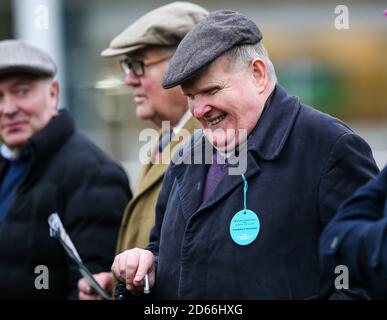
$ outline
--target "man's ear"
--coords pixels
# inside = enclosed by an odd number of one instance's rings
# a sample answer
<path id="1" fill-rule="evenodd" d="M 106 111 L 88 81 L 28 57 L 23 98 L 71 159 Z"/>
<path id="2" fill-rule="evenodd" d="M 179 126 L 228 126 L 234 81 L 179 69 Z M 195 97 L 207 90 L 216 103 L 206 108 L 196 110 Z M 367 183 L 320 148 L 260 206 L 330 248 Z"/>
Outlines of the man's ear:
<path id="1" fill-rule="evenodd" d="M 57 110 L 58 106 L 59 92 L 59 85 L 58 81 L 54 80 L 50 82 L 50 95 L 51 105 L 53 108 L 53 109 Z"/>
<path id="2" fill-rule="evenodd" d="M 262 93 L 266 88 L 269 81 L 266 64 L 265 63 L 261 58 L 255 58 L 251 63 L 252 74 L 254 78 L 258 88 L 259 92 Z"/>

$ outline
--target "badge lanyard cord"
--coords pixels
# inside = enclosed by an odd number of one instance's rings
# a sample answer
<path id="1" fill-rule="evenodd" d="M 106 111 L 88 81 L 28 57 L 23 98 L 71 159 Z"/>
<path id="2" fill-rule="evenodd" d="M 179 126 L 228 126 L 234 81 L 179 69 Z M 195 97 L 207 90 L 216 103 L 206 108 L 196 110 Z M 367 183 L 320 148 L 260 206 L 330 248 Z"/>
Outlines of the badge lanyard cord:
<path id="1" fill-rule="evenodd" d="M 247 197 L 248 183 L 244 175 L 245 174 L 241 174 L 241 176 L 244 182 L 244 187 L 243 191 L 244 197 L 244 211 L 248 210 L 247 209 L 246 200 Z"/>
<path id="2" fill-rule="evenodd" d="M 244 187 L 243 191 L 244 197 L 244 214 L 246 214 L 247 207 L 246 202 L 247 197 L 248 183 L 243 173 L 241 173 L 241 176 L 244 182 Z M 274 90 L 270 95 L 265 104 L 264 111 L 267 110 L 267 105 L 268 107 L 271 103 L 271 100 L 274 92 Z"/>

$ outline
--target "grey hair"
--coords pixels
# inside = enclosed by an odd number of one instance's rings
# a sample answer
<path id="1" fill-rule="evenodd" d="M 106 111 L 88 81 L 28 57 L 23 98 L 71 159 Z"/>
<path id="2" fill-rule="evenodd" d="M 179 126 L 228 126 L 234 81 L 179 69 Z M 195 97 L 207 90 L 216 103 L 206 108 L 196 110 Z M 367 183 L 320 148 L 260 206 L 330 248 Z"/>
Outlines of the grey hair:
<path id="1" fill-rule="evenodd" d="M 231 49 L 224 54 L 232 66 L 238 65 L 246 65 L 250 63 L 253 59 L 258 57 L 262 59 L 266 64 L 267 70 L 269 77 L 272 81 L 277 82 L 277 79 L 275 71 L 274 66 L 269 57 L 266 49 L 263 45 L 261 41 L 256 44 L 250 45 L 252 44 L 238 46 Z"/>

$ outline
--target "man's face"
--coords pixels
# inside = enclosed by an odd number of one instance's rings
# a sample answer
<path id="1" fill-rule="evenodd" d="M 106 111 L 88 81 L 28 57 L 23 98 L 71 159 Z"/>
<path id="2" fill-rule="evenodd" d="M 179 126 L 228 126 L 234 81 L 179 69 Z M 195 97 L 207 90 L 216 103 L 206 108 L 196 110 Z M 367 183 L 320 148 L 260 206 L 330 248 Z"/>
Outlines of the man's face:
<path id="1" fill-rule="evenodd" d="M 58 85 L 56 81 L 51 82 L 47 79 L 40 79 L 27 74 L 14 74 L 0 77 L 0 139 L 11 149 L 17 149 L 23 147 L 33 134 L 45 127 L 53 116 L 57 113 L 56 108 L 57 103 Z"/>
<path id="2" fill-rule="evenodd" d="M 168 90 L 163 89 L 161 84 L 163 76 L 167 69 L 172 52 L 155 48 L 146 49 L 127 55 L 128 61 L 144 61 L 144 76 L 136 76 L 131 70 L 125 77 L 125 82 L 132 90 L 134 101 L 137 107 L 136 112 L 138 118 L 146 120 L 150 120 L 158 126 L 161 126 L 162 121 L 171 121 L 172 126 L 176 125 L 186 110 L 181 107 L 186 105 L 187 101 L 179 88 Z"/>
<path id="3" fill-rule="evenodd" d="M 260 92 L 257 76 L 250 67 L 240 68 L 236 67 L 228 67 L 228 60 L 222 57 L 216 60 L 207 68 L 197 76 L 181 85 L 184 93 L 188 98 L 189 107 L 192 113 L 200 122 L 208 139 L 218 150 L 225 151 L 230 151 L 236 146 L 243 142 L 255 126 L 261 114 L 265 102 L 265 98 Z"/>

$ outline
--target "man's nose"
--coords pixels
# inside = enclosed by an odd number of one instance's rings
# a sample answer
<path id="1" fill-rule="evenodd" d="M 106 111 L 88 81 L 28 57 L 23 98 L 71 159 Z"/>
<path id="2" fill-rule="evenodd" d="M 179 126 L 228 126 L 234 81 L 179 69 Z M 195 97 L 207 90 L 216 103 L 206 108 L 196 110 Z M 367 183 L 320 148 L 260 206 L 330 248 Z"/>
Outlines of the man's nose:
<path id="1" fill-rule="evenodd" d="M 213 107 L 207 104 L 204 100 L 204 99 L 199 98 L 195 98 L 195 100 L 190 101 L 189 104 L 191 111 L 195 118 L 199 118 L 197 119 L 203 118 L 210 112 L 212 111 Z"/>
<path id="2" fill-rule="evenodd" d="M 16 113 L 18 109 L 16 102 L 14 100 L 7 96 L 3 96 L 0 102 L 0 110 L 2 114 L 7 114 L 7 115 Z"/>
<path id="3" fill-rule="evenodd" d="M 124 80 L 125 84 L 128 86 L 135 87 L 140 85 L 141 81 L 140 77 L 136 76 L 132 71 L 130 71 L 125 75 Z"/>

